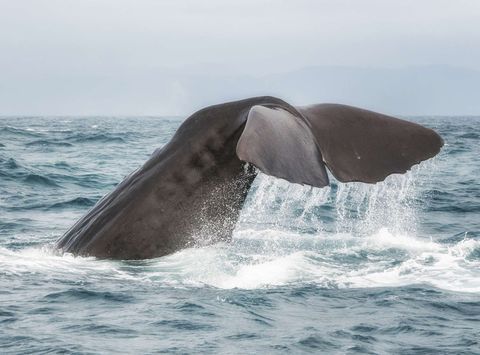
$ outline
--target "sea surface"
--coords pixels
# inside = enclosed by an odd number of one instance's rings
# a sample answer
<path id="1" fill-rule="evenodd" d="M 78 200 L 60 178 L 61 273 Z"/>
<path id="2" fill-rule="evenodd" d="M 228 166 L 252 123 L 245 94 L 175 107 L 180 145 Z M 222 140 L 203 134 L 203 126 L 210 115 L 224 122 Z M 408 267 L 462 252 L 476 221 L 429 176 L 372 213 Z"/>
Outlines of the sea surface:
<path id="1" fill-rule="evenodd" d="M 263 175 L 257 177 L 243 210 L 231 243 L 187 249 L 165 257 L 141 261 L 108 261 L 59 253 L 51 246 L 71 225 L 128 174 L 142 164 L 154 150 L 167 142 L 183 120 L 175 117 L 1 117 L 0 122 L 0 354 L 190 353 L 233 354 L 307 353 L 452 354 L 480 354 L 480 117 L 418 117 L 408 118 L 437 130 L 447 143 L 437 157 L 413 168 L 407 175 L 394 175 L 378 185 L 332 183 L 332 187 L 320 189 L 293 184 Z"/>

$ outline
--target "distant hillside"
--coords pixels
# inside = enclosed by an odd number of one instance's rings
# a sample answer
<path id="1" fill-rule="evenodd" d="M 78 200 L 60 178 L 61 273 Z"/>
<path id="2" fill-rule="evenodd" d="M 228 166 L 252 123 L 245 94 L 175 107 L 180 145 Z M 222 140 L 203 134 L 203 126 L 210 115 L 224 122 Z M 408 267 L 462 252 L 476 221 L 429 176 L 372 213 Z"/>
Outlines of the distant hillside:
<path id="1" fill-rule="evenodd" d="M 205 79 L 210 87 L 205 98 L 214 102 L 216 98 L 224 96 L 230 98 L 236 96 L 241 97 L 250 94 L 271 94 L 284 98 L 295 104 L 305 104 L 321 102 L 336 102 L 360 106 L 393 114 L 408 115 L 445 115 L 454 114 L 459 115 L 480 114 L 480 72 L 466 69 L 438 66 L 427 66 L 396 69 L 361 68 L 345 67 L 316 67 L 306 68 L 296 71 L 257 78 L 223 78 Z M 185 89 L 190 92 L 202 89 L 186 84 Z"/>
<path id="2" fill-rule="evenodd" d="M 350 104 L 397 115 L 480 115 L 480 71 L 444 66 L 407 67 L 398 69 L 346 67 L 326 66 L 305 68 L 291 72 L 262 76 L 237 75 L 219 67 L 210 66 L 178 69 L 154 68 L 135 68 L 123 69 L 100 74 L 79 70 L 74 71 L 64 70 L 55 75 L 29 72 L 7 73 L 0 84 L 0 114 L 121 114 L 126 115 L 143 114 L 152 115 L 187 114 L 206 105 L 257 95 L 276 95 L 296 105 L 323 102 L 334 102 Z"/>

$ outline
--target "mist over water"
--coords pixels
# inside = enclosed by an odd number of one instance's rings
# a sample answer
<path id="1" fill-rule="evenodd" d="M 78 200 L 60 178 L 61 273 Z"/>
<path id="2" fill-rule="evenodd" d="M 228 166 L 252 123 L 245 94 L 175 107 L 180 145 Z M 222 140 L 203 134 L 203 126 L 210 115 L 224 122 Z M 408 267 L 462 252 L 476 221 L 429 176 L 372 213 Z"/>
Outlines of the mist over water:
<path id="1" fill-rule="evenodd" d="M 0 117 L 0 345 L 3 353 L 32 352 L 95 353 L 100 352 L 147 353 L 152 352 L 265 353 L 311 351 L 341 353 L 479 353 L 480 289 L 480 118 L 444 117 L 421 117 L 414 120 L 437 130 L 447 143 L 437 158 L 415 167 L 406 175 L 393 175 L 377 185 L 332 183 L 330 187 L 319 189 L 295 184 L 260 174 L 252 187 L 236 228 L 232 242 L 186 249 L 165 257 L 141 261 L 108 261 L 62 254 L 52 248 L 52 244 L 82 215 L 129 173 L 143 163 L 154 150 L 168 141 L 182 120 L 175 118 L 135 117 Z"/>

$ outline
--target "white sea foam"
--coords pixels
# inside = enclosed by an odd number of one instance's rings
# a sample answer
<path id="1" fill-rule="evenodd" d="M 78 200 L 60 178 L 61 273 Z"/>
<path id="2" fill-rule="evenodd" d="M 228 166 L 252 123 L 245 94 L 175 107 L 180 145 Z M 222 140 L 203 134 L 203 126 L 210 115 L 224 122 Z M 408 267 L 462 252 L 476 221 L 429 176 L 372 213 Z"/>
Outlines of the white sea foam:
<path id="1" fill-rule="evenodd" d="M 107 278 L 143 283 L 155 283 L 178 287 L 201 287 L 205 285 L 220 288 L 245 288 L 274 287 L 292 284 L 314 283 L 324 287 L 368 287 L 401 286 L 421 283 L 448 290 L 466 292 L 480 292 L 480 241 L 468 238 L 454 243 L 445 243 L 435 240 L 434 236 L 423 236 L 417 231 L 418 217 L 415 179 L 409 175 L 389 177 L 386 182 L 376 185 L 349 184 L 337 188 L 315 189 L 306 186 L 294 185 L 270 177 L 260 176 L 243 212 L 231 243 L 182 250 L 172 255 L 152 260 L 137 262 L 119 262 L 62 255 L 50 248 L 33 248 L 16 251 L 0 248 L 0 272 L 5 275 L 43 274 L 53 278 L 66 278 L 80 281 Z M 316 209 L 326 204 L 334 206 L 327 221 Z"/>
<path id="2" fill-rule="evenodd" d="M 103 277 L 107 276 L 116 277 L 129 277 L 118 267 L 118 263 L 103 260 L 98 260 L 92 257 L 77 257 L 67 253 L 61 254 L 56 250 L 48 246 L 47 247 L 37 248 L 33 247 L 15 251 L 0 247 L 0 266 L 1 272 L 5 275 L 15 275 L 20 276 L 23 274 L 42 274 L 54 277 L 60 277 L 65 276 L 71 279 L 80 279 L 83 277 L 90 278 Z"/>
<path id="3" fill-rule="evenodd" d="M 336 241 L 350 238 L 350 245 L 346 248 L 340 243 L 331 243 L 328 237 L 302 236 L 306 240 L 318 238 L 317 242 L 330 249 L 296 250 L 289 242 L 279 246 L 279 250 L 260 249 L 260 253 L 255 253 L 244 242 L 254 240 L 260 243 L 269 242 L 267 236 L 275 233 L 270 229 L 256 240 L 251 235 L 246 238 L 240 237 L 231 244 L 222 244 L 209 247 L 185 249 L 169 256 L 140 263 L 130 267 L 124 263 L 73 256 L 69 254 L 60 255 L 48 249 L 27 249 L 20 251 L 12 251 L 4 248 L 0 249 L 0 266 L 4 275 L 45 274 L 51 277 L 64 277 L 71 280 L 94 279 L 126 279 L 132 282 L 151 282 L 174 286 L 191 286 L 200 287 L 204 285 L 220 288 L 241 288 L 248 289 L 306 283 L 314 283 L 324 287 L 389 287 L 423 283 L 446 290 L 466 292 L 480 292 L 480 260 L 468 260 L 471 253 L 480 247 L 480 242 L 475 240 L 464 240 L 452 246 L 445 245 L 408 236 L 394 235 L 384 229 L 366 239 L 343 235 L 332 235 Z M 392 248 L 406 254 L 395 263 L 392 256 L 380 252 Z M 344 260 L 362 254 L 367 256 L 361 263 L 344 261 Z M 285 239 L 296 240 L 299 235 L 290 235 Z M 351 240 L 357 240 L 353 246 Z"/>

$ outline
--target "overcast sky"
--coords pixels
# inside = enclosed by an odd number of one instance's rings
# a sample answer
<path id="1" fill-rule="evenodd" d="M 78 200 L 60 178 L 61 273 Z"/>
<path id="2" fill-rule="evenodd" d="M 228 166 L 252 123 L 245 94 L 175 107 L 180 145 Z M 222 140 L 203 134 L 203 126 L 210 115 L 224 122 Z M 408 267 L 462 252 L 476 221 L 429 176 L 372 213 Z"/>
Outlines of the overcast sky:
<path id="1" fill-rule="evenodd" d="M 198 103 L 216 101 L 218 94 L 215 90 L 207 97 L 205 93 L 210 91 L 208 78 L 262 77 L 311 67 L 338 66 L 365 68 L 396 69 L 415 66 L 447 66 L 480 72 L 480 0 L 298 0 L 294 1 L 254 0 L 231 1 L 223 0 L 56 0 L 0 0 L 0 114 L 159 114 L 182 113 L 189 108 L 184 99 L 195 100 L 195 89 L 200 90 Z M 257 94 L 256 89 L 245 84 L 240 94 Z M 230 84 L 232 98 L 239 94 L 233 80 Z"/>

